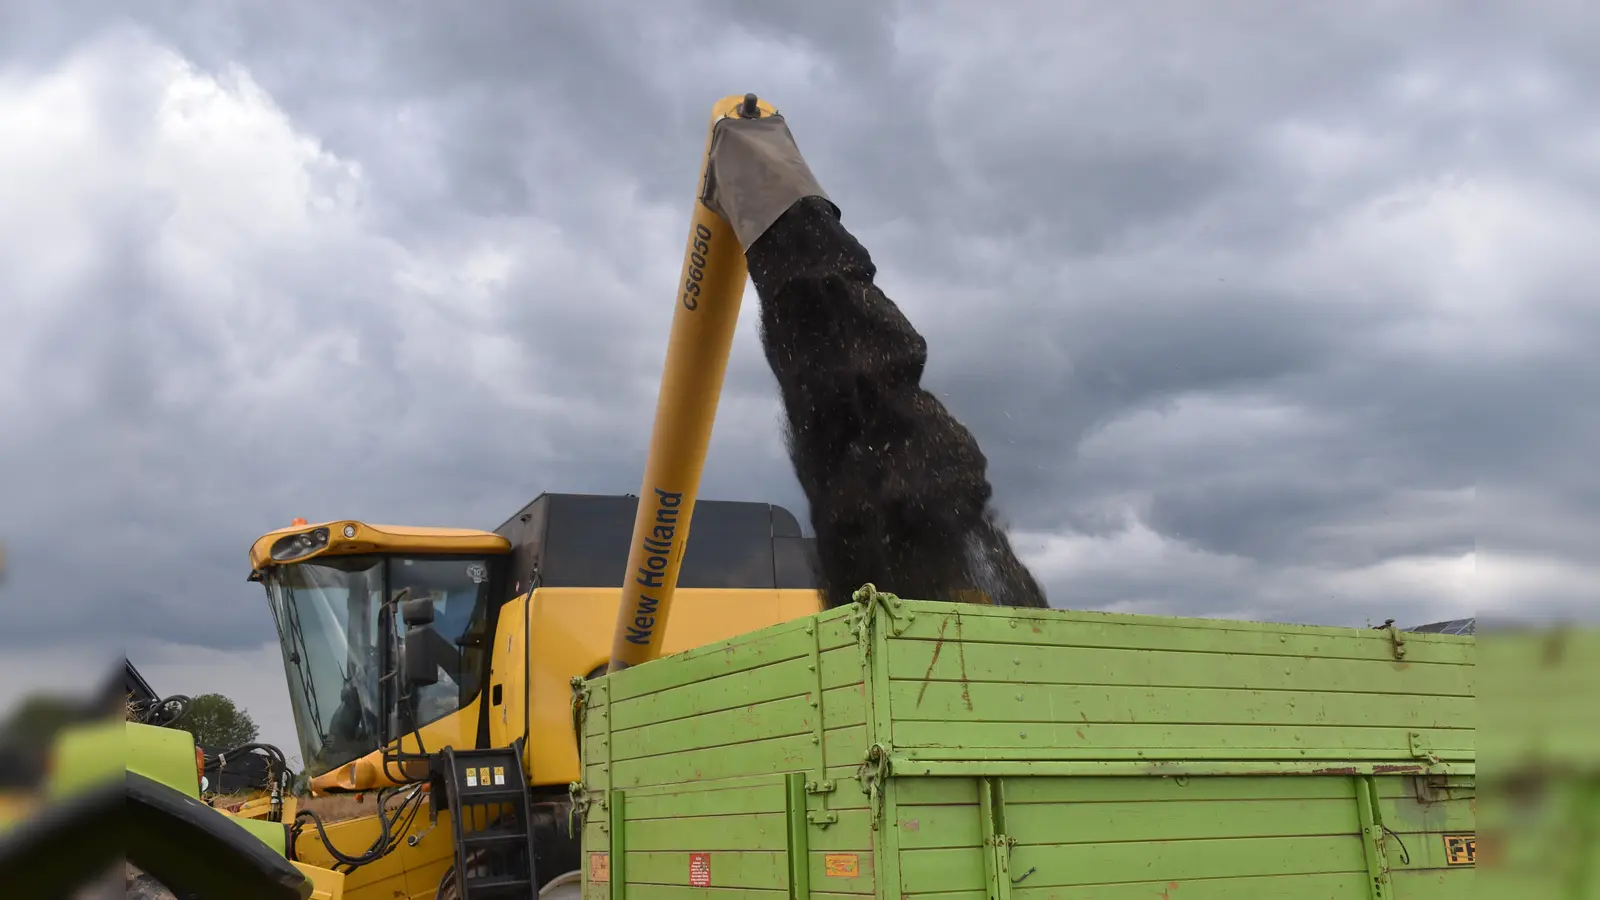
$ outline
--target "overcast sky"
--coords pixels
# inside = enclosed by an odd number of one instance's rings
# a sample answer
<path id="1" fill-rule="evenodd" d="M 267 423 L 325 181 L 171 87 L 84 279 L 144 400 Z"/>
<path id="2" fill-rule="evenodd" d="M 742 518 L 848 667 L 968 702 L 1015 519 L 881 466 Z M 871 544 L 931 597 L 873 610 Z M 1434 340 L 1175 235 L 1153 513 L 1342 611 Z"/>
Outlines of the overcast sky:
<path id="1" fill-rule="evenodd" d="M 782 109 L 815 172 L 880 266 L 879 283 L 929 340 L 928 384 L 977 435 L 1014 538 L 1056 606 L 1360 625 L 1393 617 L 1407 625 L 1490 610 L 1575 611 L 1595 597 L 1600 315 L 1600 19 L 1591 3 L 1533 2 L 1461 19 L 1459 3 L 771 3 L 706 2 L 395 4 L 336 2 L 111 3 L 6 0 L 0 10 L 0 535 L 8 552 L 0 665 L 12 691 L 125 649 L 161 692 L 230 692 L 286 747 L 295 744 L 264 594 L 244 581 L 250 540 L 297 517 L 492 528 L 540 491 L 637 491 L 709 106 L 720 96 L 754 90 Z M 780 444 L 776 388 L 760 354 L 749 293 L 701 496 L 805 506 Z"/>

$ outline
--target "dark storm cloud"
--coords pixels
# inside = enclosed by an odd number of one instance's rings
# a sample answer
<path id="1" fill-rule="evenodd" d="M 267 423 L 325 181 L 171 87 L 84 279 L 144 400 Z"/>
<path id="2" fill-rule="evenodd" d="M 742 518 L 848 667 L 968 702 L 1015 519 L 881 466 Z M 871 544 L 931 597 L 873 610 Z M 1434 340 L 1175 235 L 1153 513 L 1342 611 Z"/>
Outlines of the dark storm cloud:
<path id="1" fill-rule="evenodd" d="M 1404 575 L 1358 592 L 1337 574 L 1464 555 L 1479 538 L 1504 552 L 1594 562 L 1596 427 L 1580 411 L 1600 387 L 1582 337 L 1596 335 L 1590 256 L 1570 247 L 1541 250 L 1542 279 L 1491 245 L 1529 232 L 1553 196 L 1574 232 L 1595 228 L 1578 199 L 1600 195 L 1594 58 L 1580 37 L 1596 20 L 1581 4 L 1542 5 L 1540 14 L 1462 17 L 1452 4 L 1374 4 L 1320 12 L 1244 4 L 1188 14 L 1164 6 L 1034 3 L 984 10 L 968 5 L 741 4 L 676 2 L 392 7 L 373 3 L 153 5 L 91 18 L 88 4 L 6 4 L 0 43 L 14 72 L 46 74 L 86 39 L 130 23 L 226 83 L 240 66 L 303 133 L 362 171 L 359 233 L 326 247 L 272 244 L 215 260 L 240 296 L 268 297 L 243 318 L 206 316 L 206 287 L 149 267 L 172 201 L 131 187 L 107 195 L 100 263 L 62 296 L 50 330 L 30 335 L 40 390 L 0 443 L 9 478 L 3 524 L 16 569 L 10 589 L 40 601 L 3 638 L 33 641 L 79 627 L 219 646 L 252 645 L 270 627 L 257 588 L 241 583 L 248 541 L 296 515 L 492 527 L 540 490 L 636 491 L 680 253 L 709 104 L 721 95 L 756 89 L 783 108 L 819 177 L 882 269 L 879 283 L 930 340 L 929 384 L 980 439 L 1004 513 L 1029 541 L 1050 533 L 1116 547 L 1143 534 L 1169 548 L 1043 568 L 1055 603 L 1337 621 L 1435 610 L 1436 583 Z M 705 496 L 763 498 L 804 510 L 777 437 L 778 409 L 746 310 L 706 476 Z M 510 259 L 481 299 L 463 281 L 410 291 L 402 269 L 451 269 L 486 245 Z M 1495 350 L 1523 330 L 1557 335 L 1538 353 Z M 98 536 L 89 550 L 57 537 L 83 522 Z M 1492 480 L 1503 517 L 1472 492 Z M 132 89 L 106 113 L 149 100 Z M 1488 200 L 1455 200 L 1482 183 Z"/>

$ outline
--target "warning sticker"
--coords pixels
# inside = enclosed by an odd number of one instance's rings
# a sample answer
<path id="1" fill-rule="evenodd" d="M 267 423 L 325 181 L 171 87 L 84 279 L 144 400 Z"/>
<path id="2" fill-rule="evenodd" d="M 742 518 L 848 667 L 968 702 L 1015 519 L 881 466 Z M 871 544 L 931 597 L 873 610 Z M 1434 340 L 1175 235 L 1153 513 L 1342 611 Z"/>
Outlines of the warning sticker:
<path id="1" fill-rule="evenodd" d="M 589 876 L 588 880 L 592 883 L 609 883 L 609 859 L 608 854 L 601 852 L 589 854 Z"/>
<path id="2" fill-rule="evenodd" d="M 859 856 L 855 854 L 826 854 L 825 859 L 825 873 L 827 877 L 846 878 L 854 878 L 859 877 Z"/>
<path id="3" fill-rule="evenodd" d="M 691 887 L 705 888 L 711 886 L 710 853 L 691 853 L 689 861 L 689 883 Z"/>
<path id="4" fill-rule="evenodd" d="M 466 783 L 467 787 L 475 787 L 478 785 L 477 774 L 477 770 L 474 768 L 468 768 L 465 773 Z"/>
<path id="5" fill-rule="evenodd" d="M 501 786 L 505 785 L 504 766 L 497 766 L 493 768 L 494 776 L 494 784 L 497 786 Z"/>
<path id="6" fill-rule="evenodd" d="M 1447 864 L 1451 866 L 1462 866 L 1475 865 L 1476 839 L 1475 833 L 1468 835 L 1448 835 L 1444 836 Z"/>
<path id="7" fill-rule="evenodd" d="M 485 786 L 490 786 L 490 771 L 489 767 L 480 767 L 478 770 L 478 776 L 482 785 Z"/>

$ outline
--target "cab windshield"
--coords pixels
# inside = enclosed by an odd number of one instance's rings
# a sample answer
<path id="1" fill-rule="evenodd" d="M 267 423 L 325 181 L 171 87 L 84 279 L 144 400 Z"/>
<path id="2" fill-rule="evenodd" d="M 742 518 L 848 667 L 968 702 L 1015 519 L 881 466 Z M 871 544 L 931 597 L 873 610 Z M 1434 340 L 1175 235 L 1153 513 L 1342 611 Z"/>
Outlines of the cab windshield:
<path id="1" fill-rule="evenodd" d="M 431 598 L 435 615 L 431 628 L 444 640 L 434 643 L 455 649 L 440 656 L 438 682 L 413 689 L 407 721 L 419 727 L 456 711 L 478 692 L 489 607 L 491 559 L 476 557 L 408 557 L 365 555 L 318 558 L 309 562 L 278 567 L 267 572 L 266 585 L 277 624 L 305 770 L 314 777 L 378 749 L 384 731 L 392 741 L 398 732 L 392 691 L 381 690 L 383 672 L 395 668 L 390 658 L 404 627 L 395 611 L 395 601 Z"/>

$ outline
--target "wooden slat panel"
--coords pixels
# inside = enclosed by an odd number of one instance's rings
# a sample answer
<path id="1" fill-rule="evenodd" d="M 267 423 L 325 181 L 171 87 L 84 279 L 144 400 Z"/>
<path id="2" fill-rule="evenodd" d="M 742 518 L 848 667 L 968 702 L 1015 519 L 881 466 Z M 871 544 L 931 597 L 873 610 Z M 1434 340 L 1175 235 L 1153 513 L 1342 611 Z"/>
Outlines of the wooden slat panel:
<path id="1" fill-rule="evenodd" d="M 808 655 L 813 638 L 803 630 L 807 622 L 817 622 L 822 649 L 826 650 L 853 644 L 856 639 L 846 631 L 847 610 L 834 610 L 813 619 L 801 619 L 768 627 L 753 633 L 680 653 L 628 670 L 627 677 L 616 680 L 612 699 L 618 702 L 736 672 L 743 671 Z"/>
<path id="2" fill-rule="evenodd" d="M 1173 841 L 1232 838 L 1303 837 L 1358 834 L 1360 828 L 1354 801 L 1347 799 L 1283 801 L 1209 801 L 1150 803 L 1101 803 L 1091 810 L 1054 804 L 1007 805 L 1006 822 L 1008 834 L 1023 846 L 1135 841 Z M 976 847 L 981 840 L 979 818 L 975 807 L 920 807 L 899 816 L 901 846 L 906 849 Z"/>
<path id="3" fill-rule="evenodd" d="M 612 773 L 614 785 L 625 788 L 637 785 L 671 784 L 720 778 L 808 770 L 816 765 L 817 747 L 810 734 L 806 734 L 617 762 Z M 861 726 L 825 732 L 826 752 L 829 759 L 860 759 L 865 742 L 865 728 Z"/>
<path id="4" fill-rule="evenodd" d="M 1070 896 L 1072 900 L 1371 900 L 1366 875 L 1362 873 L 1301 874 L 1274 876 L 1166 880 L 1093 885 L 1073 887 L 1070 895 L 1063 895 L 1058 888 L 1018 886 L 1012 890 L 1013 900 L 1062 900 L 1063 896 Z M 1397 900 L 1413 900 L 1410 894 L 1396 894 Z M 1462 900 L 1466 895 L 1457 895 L 1451 900 Z M 917 900 L 927 900 L 919 895 Z"/>
<path id="5" fill-rule="evenodd" d="M 1375 704 L 1371 695 L 1330 691 L 1249 690 L 1187 687 L 1158 687 L 1094 686 L 982 682 L 892 681 L 891 704 L 898 721 L 1139 723 L 1331 725 L 1351 725 L 1408 728 L 1475 728 L 1477 706 L 1471 697 L 1393 696 Z"/>
<path id="6" fill-rule="evenodd" d="M 1066 803 L 1077 804 L 1228 800 L 1293 800 L 1352 799 L 1354 782 L 1346 776 L 1299 776 L 1289 777 L 1235 776 L 1213 776 L 1183 779 L 1148 777 L 1035 777 L 1006 779 L 1004 785 L 1007 807 L 1036 803 Z"/>
<path id="7" fill-rule="evenodd" d="M 1181 651 L 1387 661 L 1394 659 L 1388 632 L 1158 617 L 1135 617 L 1059 610 L 1041 614 L 1008 610 L 1003 616 L 966 607 L 933 614 L 917 615 L 897 638 L 908 640 L 1012 644 L 1059 648 L 1092 648 Z M 1470 665 L 1475 662 L 1476 643 L 1457 638 L 1404 634 L 1407 663 Z"/>
<path id="8" fill-rule="evenodd" d="M 1362 842 L 1355 836 L 1332 836 L 1087 844 L 1017 847 L 1010 865 L 1015 876 L 1034 868 L 1028 880 L 1031 888 L 1156 880 L 1167 881 L 1341 872 L 1365 872 Z M 983 871 L 967 854 L 944 849 L 903 851 L 900 857 L 904 891 L 912 893 L 983 888 Z"/>
<path id="9" fill-rule="evenodd" d="M 1243 654 L 1065 648 L 959 642 L 944 648 L 934 641 L 893 641 L 889 665 L 892 680 L 1141 686 L 1265 690 L 1329 691 L 1375 694 L 1410 694 L 1472 697 L 1475 671 L 1470 667 L 1313 658 L 1291 658 Z"/>
<path id="10" fill-rule="evenodd" d="M 808 694 L 817 680 L 809 670 L 810 656 L 801 657 L 721 675 L 688 685 L 616 702 L 611 711 L 613 730 L 619 730 L 742 707 L 775 699 Z M 822 653 L 822 683 L 825 690 L 861 684 L 862 674 L 858 653 L 853 647 Z"/>
<path id="11" fill-rule="evenodd" d="M 1037 723 L 964 723 L 902 722 L 895 726 L 895 743 L 898 748 L 944 748 L 973 750 L 975 758 L 981 758 L 988 749 L 1063 750 L 1145 750 L 1148 758 L 1164 757 L 1166 751 L 1269 749 L 1294 754 L 1305 751 L 1313 758 L 1326 758 L 1315 751 L 1342 751 L 1353 756 L 1370 757 L 1374 751 L 1382 751 L 1380 758 L 1410 758 L 1409 730 L 1339 726 L 1212 725 Z M 1473 730 L 1423 730 L 1435 751 L 1471 752 L 1475 736 Z"/>
<path id="12" fill-rule="evenodd" d="M 810 735 L 815 728 L 818 708 L 807 695 L 780 699 L 613 732 L 613 759 L 618 761 L 724 746 L 800 734 Z M 826 693 L 824 706 L 830 717 L 845 727 L 865 723 L 865 707 L 861 695 L 849 687 Z"/>

